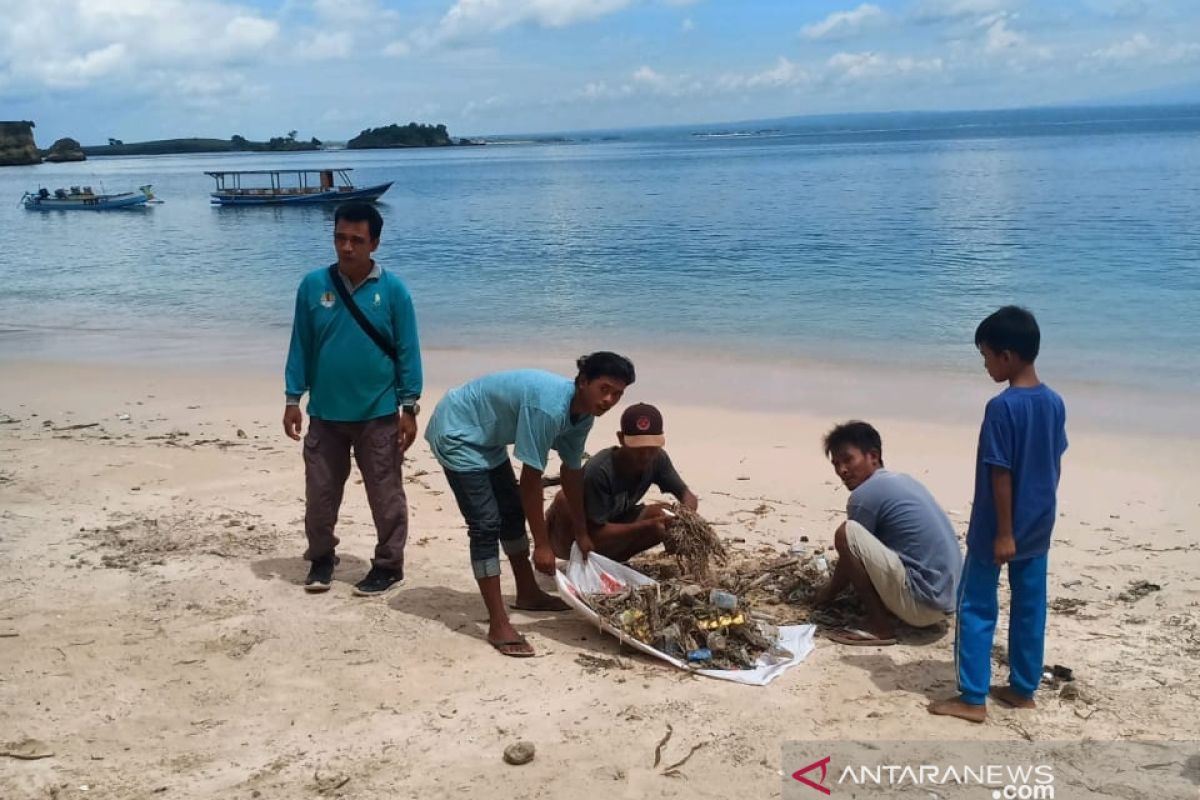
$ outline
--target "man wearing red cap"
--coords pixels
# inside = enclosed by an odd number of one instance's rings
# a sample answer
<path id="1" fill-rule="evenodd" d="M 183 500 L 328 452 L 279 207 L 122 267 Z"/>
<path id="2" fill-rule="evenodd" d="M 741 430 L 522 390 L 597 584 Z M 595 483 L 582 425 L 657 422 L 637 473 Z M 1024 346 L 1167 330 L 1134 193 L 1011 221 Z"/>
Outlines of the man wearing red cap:
<path id="1" fill-rule="evenodd" d="M 656 485 L 662 492 L 673 495 L 686 507 L 696 511 L 698 501 L 677 472 L 664 448 L 663 418 L 658 409 L 648 404 L 635 404 L 624 410 L 618 435 L 619 446 L 608 448 L 588 460 L 584 467 L 584 501 L 587 526 L 596 552 L 621 562 L 662 542 L 668 515 L 667 507 L 659 502 L 643 506 L 641 502 L 651 485 Z M 559 491 L 545 516 L 551 542 L 557 557 L 568 558 L 574 538 L 565 496 Z"/>

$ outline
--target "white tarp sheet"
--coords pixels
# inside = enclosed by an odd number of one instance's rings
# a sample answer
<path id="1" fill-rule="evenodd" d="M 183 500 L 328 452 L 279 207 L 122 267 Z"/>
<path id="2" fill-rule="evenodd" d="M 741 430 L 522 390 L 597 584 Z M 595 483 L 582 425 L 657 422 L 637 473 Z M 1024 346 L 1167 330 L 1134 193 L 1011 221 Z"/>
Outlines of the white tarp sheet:
<path id="1" fill-rule="evenodd" d="M 745 670 L 698 669 L 681 660 L 641 642 L 603 620 L 584 600 L 584 594 L 617 593 L 630 586 L 654 585 L 656 581 L 625 565 L 594 553 L 584 560 L 573 545 L 570 561 L 560 562 L 555 578 L 559 592 L 565 601 L 591 622 L 633 648 L 678 667 L 704 676 L 751 685 L 766 685 L 784 672 L 802 661 L 813 650 L 815 629 L 813 625 L 782 626 L 778 630 L 777 644 L 792 653 L 791 659 L 773 661 L 762 655 L 756 668 Z"/>

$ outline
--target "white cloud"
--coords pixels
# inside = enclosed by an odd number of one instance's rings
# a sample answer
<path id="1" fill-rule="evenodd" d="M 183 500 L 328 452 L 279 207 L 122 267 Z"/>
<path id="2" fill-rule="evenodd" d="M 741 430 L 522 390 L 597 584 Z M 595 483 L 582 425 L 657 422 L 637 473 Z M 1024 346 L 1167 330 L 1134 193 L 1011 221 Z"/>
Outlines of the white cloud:
<path id="1" fill-rule="evenodd" d="M 384 50 L 387 55 L 400 56 L 449 44 L 459 44 L 470 40 L 493 35 L 517 26 L 526 25 L 549 29 L 557 29 L 590 22 L 645 2 L 645 0 L 456 0 L 435 25 L 417 29 L 404 39 L 394 42 Z M 665 5 L 684 7 L 692 5 L 699 0 L 658 0 Z M 684 20 L 684 30 L 690 30 L 690 20 Z"/>
<path id="2" fill-rule="evenodd" d="M 354 48 L 353 35 L 348 31 L 337 31 L 335 32 L 317 32 L 311 38 L 301 41 L 295 51 L 296 57 L 305 60 L 324 60 L 343 59 L 350 56 Z"/>
<path id="3" fill-rule="evenodd" d="M 458 0 L 442 18 L 432 36 L 435 41 L 450 41 L 473 34 L 498 32 L 516 25 L 527 23 L 549 28 L 560 28 L 602 17 L 631 5 L 635 0 Z"/>
<path id="4" fill-rule="evenodd" d="M 1143 64 L 1160 66 L 1187 63 L 1200 60 L 1200 42 L 1185 42 L 1167 43 L 1154 41 L 1143 32 L 1138 32 L 1128 38 L 1091 52 L 1089 56 L 1092 60 L 1117 65 Z"/>
<path id="5" fill-rule="evenodd" d="M 4 15 L 5 24 L 0 29 L 0 85 L 84 88 L 102 80 L 125 80 L 127 89 L 136 91 L 147 86 L 168 86 L 158 76 L 178 76 L 256 61 L 279 33 L 278 23 L 242 6 L 216 0 L 41 0 L 37 3 L 14 4 Z"/>
<path id="6" fill-rule="evenodd" d="M 942 22 L 984 17 L 1009 11 L 1016 3 L 1012 0 L 922 0 L 915 8 L 913 15 L 916 20 L 922 22 Z"/>
<path id="7" fill-rule="evenodd" d="M 852 10 L 832 13 L 823 20 L 806 26 L 801 31 L 801 35 L 811 40 L 826 39 L 843 39 L 857 35 L 869 28 L 878 27 L 887 21 L 887 14 L 878 6 L 869 3 L 865 3 Z"/>
<path id="8" fill-rule="evenodd" d="M 880 79 L 906 75 L 941 72 L 945 66 L 941 58 L 918 59 L 906 56 L 902 57 L 894 57 L 873 52 L 850 53 L 842 52 L 831 57 L 827 62 L 830 78 L 839 81 L 855 81 Z"/>
<path id="9" fill-rule="evenodd" d="M 723 91 L 729 91 L 779 88 L 809 84 L 812 78 L 808 71 L 795 62 L 780 56 L 774 66 L 765 70 L 747 75 L 731 74 L 721 75 L 715 82 L 715 89 Z"/>
<path id="10" fill-rule="evenodd" d="M 1026 43 L 1026 37 L 1019 33 L 1008 28 L 1008 17 L 999 14 L 986 20 L 985 51 L 989 53 L 996 53 L 1022 46 Z"/>
<path id="11" fill-rule="evenodd" d="M 681 24 L 681 30 L 686 33 L 691 31 L 695 29 L 695 24 L 693 20 L 689 17 L 683 20 Z"/>

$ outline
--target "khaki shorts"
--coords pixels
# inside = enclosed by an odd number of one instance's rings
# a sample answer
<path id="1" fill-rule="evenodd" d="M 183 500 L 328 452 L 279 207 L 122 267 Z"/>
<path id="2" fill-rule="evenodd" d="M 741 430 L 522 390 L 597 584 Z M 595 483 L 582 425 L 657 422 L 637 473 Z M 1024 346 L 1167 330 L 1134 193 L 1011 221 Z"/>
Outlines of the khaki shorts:
<path id="1" fill-rule="evenodd" d="M 863 526 L 855 521 L 847 520 L 845 527 L 847 542 L 851 551 L 863 564 L 873 585 L 885 606 L 902 621 L 914 627 L 927 627 L 938 623 L 948 618 L 944 612 L 921 603 L 913 594 L 907 580 L 907 574 L 904 566 L 896 553 L 885 545 Z"/>

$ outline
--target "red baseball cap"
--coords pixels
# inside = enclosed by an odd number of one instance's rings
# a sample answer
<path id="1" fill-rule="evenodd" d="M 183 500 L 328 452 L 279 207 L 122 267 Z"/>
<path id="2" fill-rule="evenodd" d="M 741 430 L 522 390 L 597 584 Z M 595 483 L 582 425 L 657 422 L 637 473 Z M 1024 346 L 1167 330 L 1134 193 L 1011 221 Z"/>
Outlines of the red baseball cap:
<path id="1" fill-rule="evenodd" d="M 620 428 L 623 435 L 623 445 L 631 447 L 660 447 L 665 445 L 662 415 L 656 407 L 643 403 L 630 405 L 621 416 Z"/>

